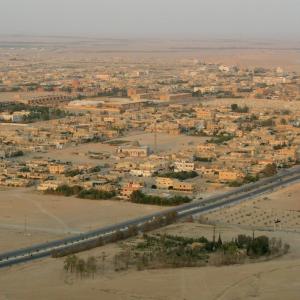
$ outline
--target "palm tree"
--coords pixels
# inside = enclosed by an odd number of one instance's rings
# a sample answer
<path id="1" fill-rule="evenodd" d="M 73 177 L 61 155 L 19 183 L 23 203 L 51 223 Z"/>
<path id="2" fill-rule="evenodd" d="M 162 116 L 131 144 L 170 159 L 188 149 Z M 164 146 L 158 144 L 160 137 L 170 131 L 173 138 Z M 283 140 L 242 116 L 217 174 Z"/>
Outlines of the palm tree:
<path id="1" fill-rule="evenodd" d="M 95 257 L 93 256 L 89 256 L 91 257 L 88 257 L 86 264 L 86 271 L 94 277 L 95 272 L 96 274 L 97 268 L 97 264 L 96 264 L 97 262 Z"/>
<path id="2" fill-rule="evenodd" d="M 78 274 L 79 272 L 81 279 L 86 271 L 86 264 L 84 260 L 85 259 L 78 259 L 78 261 L 76 265 L 76 270 Z"/>
<path id="3" fill-rule="evenodd" d="M 64 269 L 68 272 L 74 273 L 73 272 L 75 271 L 78 260 L 77 256 L 75 255 L 70 255 L 65 259 L 64 264 Z"/>

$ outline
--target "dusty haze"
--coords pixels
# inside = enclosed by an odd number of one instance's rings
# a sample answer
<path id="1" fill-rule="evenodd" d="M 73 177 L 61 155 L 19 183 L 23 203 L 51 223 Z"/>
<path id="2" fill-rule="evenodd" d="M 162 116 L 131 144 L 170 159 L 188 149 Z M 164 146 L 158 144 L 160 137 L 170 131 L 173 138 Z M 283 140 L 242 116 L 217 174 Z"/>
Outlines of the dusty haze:
<path id="1" fill-rule="evenodd" d="M 300 31 L 300 20 L 298 16 L 300 9 L 300 3 L 296 0 L 253 0 L 249 1 L 233 0 L 154 0 L 150 1 L 132 0 L 88 0 L 84 1 L 76 0 L 28 0 L 24 1 L 16 0 L 1 0 L 0 11 L 0 34 L 15 34 L 96 35 L 104 37 L 177 37 L 183 38 L 208 37 L 228 37 L 243 38 L 247 37 L 298 38 Z"/>

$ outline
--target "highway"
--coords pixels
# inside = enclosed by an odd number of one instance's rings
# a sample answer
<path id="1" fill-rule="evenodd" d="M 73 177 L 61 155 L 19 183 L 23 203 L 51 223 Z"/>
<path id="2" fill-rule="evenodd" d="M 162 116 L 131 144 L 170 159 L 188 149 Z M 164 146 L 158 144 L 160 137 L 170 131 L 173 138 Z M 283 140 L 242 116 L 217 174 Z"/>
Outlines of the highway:
<path id="1" fill-rule="evenodd" d="M 275 189 L 289 185 L 294 183 L 300 181 L 300 167 L 298 166 L 287 170 L 284 170 L 272 177 L 266 178 L 257 182 L 245 185 L 228 192 L 209 197 L 203 200 L 199 197 L 190 203 L 174 207 L 142 217 L 126 221 L 94 230 L 88 232 L 63 239 L 35 245 L 34 246 L 21 249 L 0 254 L 0 268 L 11 266 L 18 263 L 27 262 L 40 258 L 50 256 L 53 250 L 57 250 L 94 240 L 100 237 L 108 236 L 117 231 L 126 231 L 130 225 L 140 227 L 169 212 L 176 212 L 179 219 L 187 216 L 204 214 L 221 208 L 234 205 L 263 194 L 271 192 Z"/>

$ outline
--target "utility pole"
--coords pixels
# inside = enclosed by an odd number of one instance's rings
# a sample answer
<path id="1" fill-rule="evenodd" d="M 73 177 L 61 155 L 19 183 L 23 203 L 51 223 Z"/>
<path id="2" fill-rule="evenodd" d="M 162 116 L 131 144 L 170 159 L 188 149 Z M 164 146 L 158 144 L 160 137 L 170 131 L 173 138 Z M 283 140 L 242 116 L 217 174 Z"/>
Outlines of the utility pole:
<path id="1" fill-rule="evenodd" d="M 154 153 L 157 154 L 157 121 L 155 117 L 154 126 Z"/>
<path id="2" fill-rule="evenodd" d="M 157 154 L 157 119 L 156 117 L 157 109 L 155 106 L 154 113 L 154 147 L 153 149 L 155 154 Z"/>
<path id="3" fill-rule="evenodd" d="M 27 233 L 27 215 L 25 215 L 24 222 L 24 235 L 28 234 Z"/>

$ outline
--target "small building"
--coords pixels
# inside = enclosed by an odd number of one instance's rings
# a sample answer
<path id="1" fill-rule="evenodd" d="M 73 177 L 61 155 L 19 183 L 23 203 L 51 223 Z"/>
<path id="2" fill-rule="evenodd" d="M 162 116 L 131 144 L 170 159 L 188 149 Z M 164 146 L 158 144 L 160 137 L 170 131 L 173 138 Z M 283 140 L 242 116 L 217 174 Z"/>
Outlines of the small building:
<path id="1" fill-rule="evenodd" d="M 219 179 L 221 182 L 224 181 L 226 182 L 231 181 L 235 181 L 243 179 L 245 176 L 242 172 L 238 171 L 220 171 L 219 174 Z"/>
<path id="2" fill-rule="evenodd" d="M 150 151 L 148 146 L 139 146 L 135 147 L 118 147 L 117 149 L 117 153 L 120 154 L 124 154 L 125 156 L 134 157 L 146 157 L 149 155 Z"/>
<path id="3" fill-rule="evenodd" d="M 190 171 L 193 171 L 195 169 L 195 165 L 194 162 L 184 161 L 176 161 L 174 164 L 175 168 L 175 172 L 188 171 L 186 172 Z"/>
<path id="4" fill-rule="evenodd" d="M 44 182 L 43 182 L 39 185 L 37 186 L 37 190 L 40 191 L 52 190 L 56 190 L 59 186 L 61 184 L 57 181 L 46 181 Z"/>
<path id="5" fill-rule="evenodd" d="M 126 198 L 129 198 L 133 192 L 141 189 L 142 187 L 140 183 L 129 182 L 128 184 L 124 185 L 121 191 L 121 195 Z"/>
<path id="6" fill-rule="evenodd" d="M 179 191 L 187 192 L 191 192 L 194 190 L 194 186 L 193 184 L 189 182 L 185 182 L 175 179 L 164 177 L 158 177 L 157 176 L 156 181 L 157 188 L 164 189 L 174 190 Z"/>
<path id="7" fill-rule="evenodd" d="M 65 164 L 50 164 L 48 167 L 49 172 L 52 174 L 62 174 L 66 172 L 68 168 Z"/>

